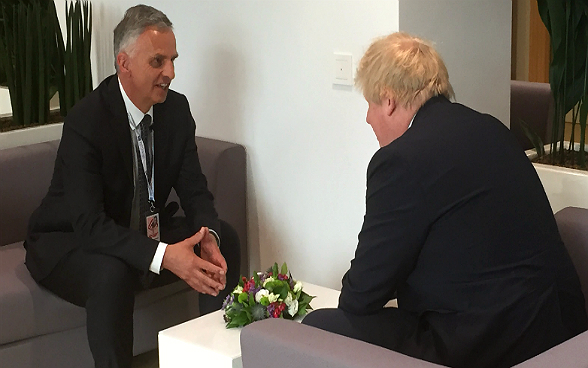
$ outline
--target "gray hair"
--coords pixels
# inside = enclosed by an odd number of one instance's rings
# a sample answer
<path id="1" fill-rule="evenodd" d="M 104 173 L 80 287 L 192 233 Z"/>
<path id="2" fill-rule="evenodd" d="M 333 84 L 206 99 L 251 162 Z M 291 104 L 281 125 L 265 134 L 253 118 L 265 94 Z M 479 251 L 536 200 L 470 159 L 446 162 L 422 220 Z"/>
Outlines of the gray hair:
<path id="1" fill-rule="evenodd" d="M 141 4 L 130 8 L 126 11 L 123 18 L 119 23 L 114 30 L 114 48 L 115 66 L 117 73 L 119 70 L 116 60 L 117 55 L 122 51 L 131 51 L 132 47 L 137 39 L 147 28 L 154 27 L 160 30 L 171 30 L 173 27 L 171 22 L 164 13 L 150 6 Z"/>

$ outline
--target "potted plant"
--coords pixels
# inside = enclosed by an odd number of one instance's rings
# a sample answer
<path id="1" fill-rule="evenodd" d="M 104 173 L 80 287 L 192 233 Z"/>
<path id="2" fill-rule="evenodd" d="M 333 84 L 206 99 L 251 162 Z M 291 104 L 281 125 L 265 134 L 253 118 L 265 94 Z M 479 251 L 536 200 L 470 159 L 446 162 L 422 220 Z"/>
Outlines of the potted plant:
<path id="1" fill-rule="evenodd" d="M 537 0 L 540 15 L 550 35 L 551 47 L 551 60 L 549 72 L 550 85 L 554 98 L 554 112 L 551 131 L 551 142 L 545 151 L 541 143 L 535 144 L 539 163 L 534 164 L 545 188 L 554 212 L 566 206 L 576 206 L 588 208 L 588 179 L 586 147 L 586 129 L 588 117 L 588 3 L 584 0 Z M 570 142 L 564 142 L 566 129 L 572 129 L 567 135 L 571 137 Z M 566 116 L 571 116 L 571 124 L 566 124 Z M 580 137 L 574 135 L 579 126 Z"/>
<path id="2" fill-rule="evenodd" d="M 36 1 L 18 2 L 9 0 L 1 6 L 0 10 L 2 26 L 0 32 L 0 67 L 10 94 L 13 115 L 12 124 L 24 127 L 40 122 L 47 122 L 49 113 L 49 100 L 56 90 L 51 93 L 51 85 L 55 83 L 55 79 L 50 75 L 50 70 L 58 67 L 54 64 L 57 48 L 55 30 L 57 19 L 53 20 L 52 13 L 55 9 L 52 2 L 44 1 Z"/>
<path id="3" fill-rule="evenodd" d="M 54 122 L 49 115 L 49 101 L 55 93 L 59 91 L 60 103 L 60 120 L 66 115 L 69 108 L 92 89 L 90 63 L 91 19 L 91 4 L 79 0 L 66 5 L 67 39 L 65 45 L 59 24 L 54 2 L 50 0 L 3 0 L 0 10 L 0 84 L 9 87 L 13 116 L 5 130 L 11 130 Z"/>

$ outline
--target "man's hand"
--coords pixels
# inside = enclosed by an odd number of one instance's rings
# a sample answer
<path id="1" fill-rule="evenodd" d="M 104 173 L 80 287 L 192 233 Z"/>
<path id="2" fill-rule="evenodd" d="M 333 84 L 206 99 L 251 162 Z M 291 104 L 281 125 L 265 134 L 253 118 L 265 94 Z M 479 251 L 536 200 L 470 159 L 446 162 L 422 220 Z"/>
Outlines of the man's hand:
<path id="1" fill-rule="evenodd" d="M 167 269 L 188 283 L 191 287 L 199 292 L 216 296 L 220 290 L 224 289 L 226 282 L 226 264 L 221 255 L 223 267 L 197 256 L 194 252 L 193 248 L 200 242 L 209 243 L 209 240 L 203 240 L 209 237 L 213 238 L 212 243 L 220 255 L 213 236 L 208 232 L 208 228 L 203 227 L 195 235 L 180 242 L 168 245 L 165 251 L 162 264 L 163 268 Z M 218 262 L 218 256 L 211 258 Z M 209 253 L 203 250 L 202 253 Z"/>
<path id="2" fill-rule="evenodd" d="M 201 258 L 219 267 L 225 271 L 219 279 L 213 273 L 208 275 L 212 277 L 219 282 L 226 286 L 226 277 L 227 265 L 225 260 L 221 253 L 215 237 L 205 228 L 207 231 L 207 235 L 202 239 L 200 243 L 201 251 Z"/>

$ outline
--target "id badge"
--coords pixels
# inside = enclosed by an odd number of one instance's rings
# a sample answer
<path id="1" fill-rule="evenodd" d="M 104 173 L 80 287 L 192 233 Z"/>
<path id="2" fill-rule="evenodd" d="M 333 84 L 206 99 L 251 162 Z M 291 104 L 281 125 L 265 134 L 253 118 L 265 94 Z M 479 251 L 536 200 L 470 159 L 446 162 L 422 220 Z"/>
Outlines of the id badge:
<path id="1" fill-rule="evenodd" d="M 159 241 L 160 241 L 159 217 L 159 212 L 158 214 L 157 212 L 150 215 L 146 216 L 146 222 L 147 236 L 152 239 Z"/>

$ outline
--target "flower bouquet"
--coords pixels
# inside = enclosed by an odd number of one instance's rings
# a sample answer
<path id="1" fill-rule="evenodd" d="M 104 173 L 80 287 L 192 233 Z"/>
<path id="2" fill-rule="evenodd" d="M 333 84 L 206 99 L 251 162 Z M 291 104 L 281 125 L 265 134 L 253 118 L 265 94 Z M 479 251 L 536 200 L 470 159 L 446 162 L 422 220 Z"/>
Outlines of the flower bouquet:
<path id="1" fill-rule="evenodd" d="M 293 279 L 285 262 L 278 273 L 278 263 L 274 263 L 273 267 L 269 268 L 265 273 L 256 273 L 249 279 L 242 277 L 238 285 L 225 300 L 222 307 L 227 328 L 241 327 L 255 321 L 270 318 L 278 318 L 293 319 L 298 316 L 304 316 L 311 309 L 310 302 L 315 297 L 307 295 L 302 289 L 302 283 Z"/>

